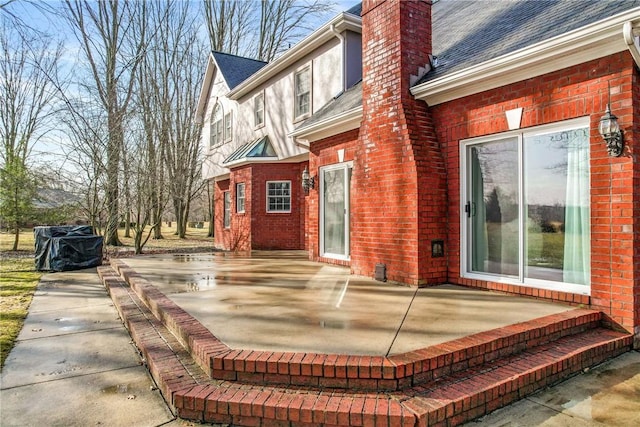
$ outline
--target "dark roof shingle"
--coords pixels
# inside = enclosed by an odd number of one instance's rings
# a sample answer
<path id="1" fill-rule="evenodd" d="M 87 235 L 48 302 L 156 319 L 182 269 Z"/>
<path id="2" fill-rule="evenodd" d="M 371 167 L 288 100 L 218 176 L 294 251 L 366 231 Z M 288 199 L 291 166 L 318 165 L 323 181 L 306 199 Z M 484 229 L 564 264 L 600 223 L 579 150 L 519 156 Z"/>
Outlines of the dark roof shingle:
<path id="1" fill-rule="evenodd" d="M 228 85 L 230 90 L 233 89 L 267 64 L 266 62 L 215 51 L 212 54 L 217 64 L 219 69 Z"/>

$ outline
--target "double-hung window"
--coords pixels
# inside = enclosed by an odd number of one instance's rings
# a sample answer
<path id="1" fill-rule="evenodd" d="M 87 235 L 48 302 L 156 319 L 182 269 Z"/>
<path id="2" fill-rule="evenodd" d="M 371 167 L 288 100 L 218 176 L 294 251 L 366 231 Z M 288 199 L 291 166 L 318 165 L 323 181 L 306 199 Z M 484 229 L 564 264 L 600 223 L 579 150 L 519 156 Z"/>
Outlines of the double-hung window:
<path id="1" fill-rule="evenodd" d="M 245 211 L 245 183 L 237 183 L 236 186 L 236 212 L 239 213 L 244 213 Z"/>
<path id="2" fill-rule="evenodd" d="M 211 117 L 210 124 L 210 147 L 215 147 L 223 143 L 224 138 L 223 119 L 223 112 L 220 104 L 215 104 Z"/>
<path id="3" fill-rule="evenodd" d="M 229 112 L 224 116 L 224 125 L 225 141 L 228 141 L 232 139 L 233 124 L 232 123 L 232 114 L 233 113 Z"/>
<path id="4" fill-rule="evenodd" d="M 591 269 L 590 258 L 590 180 L 589 119 L 585 118 L 488 137 L 478 138 L 461 142 L 462 171 L 465 175 L 462 180 L 462 245 L 462 274 L 466 277 L 517 284 L 581 294 L 589 294 Z"/>
<path id="5" fill-rule="evenodd" d="M 264 92 L 261 92 L 254 97 L 254 126 L 259 127 L 264 125 Z"/>
<path id="6" fill-rule="evenodd" d="M 231 199 L 230 192 L 226 190 L 223 194 L 224 198 L 224 205 L 223 222 L 224 228 L 228 229 L 231 225 Z"/>
<path id="7" fill-rule="evenodd" d="M 267 181 L 267 204 L 266 208 L 267 212 L 277 212 L 286 213 L 291 212 L 291 181 Z"/>
<path id="8" fill-rule="evenodd" d="M 306 116 L 310 113 L 311 99 L 311 71 L 310 67 L 306 67 L 306 68 L 295 73 L 294 77 L 295 95 L 295 110 L 294 115 L 296 119 L 302 118 Z"/>

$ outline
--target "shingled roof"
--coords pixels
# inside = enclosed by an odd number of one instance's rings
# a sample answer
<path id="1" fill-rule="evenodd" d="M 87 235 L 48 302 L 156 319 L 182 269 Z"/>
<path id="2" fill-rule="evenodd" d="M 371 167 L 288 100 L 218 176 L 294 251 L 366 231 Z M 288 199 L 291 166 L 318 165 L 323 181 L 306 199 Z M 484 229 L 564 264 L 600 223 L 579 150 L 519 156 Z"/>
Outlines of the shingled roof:
<path id="1" fill-rule="evenodd" d="M 501 56 L 607 18 L 630 9 L 640 6 L 640 0 L 587 0 L 501 1 L 439 0 L 432 5 L 432 32 L 433 53 L 438 59 L 438 66 L 424 77 L 418 84 Z"/>
<path id="2" fill-rule="evenodd" d="M 230 90 L 231 90 L 248 78 L 267 64 L 266 62 L 215 51 L 212 54 L 217 64 L 219 69 L 228 85 Z"/>

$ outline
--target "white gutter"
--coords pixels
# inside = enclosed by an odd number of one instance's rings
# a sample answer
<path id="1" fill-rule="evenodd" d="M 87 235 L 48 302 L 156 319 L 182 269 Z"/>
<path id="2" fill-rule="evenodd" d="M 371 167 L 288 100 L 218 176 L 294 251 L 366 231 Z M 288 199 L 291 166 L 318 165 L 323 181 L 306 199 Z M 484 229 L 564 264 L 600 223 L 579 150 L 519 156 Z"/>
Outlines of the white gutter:
<path id="1" fill-rule="evenodd" d="M 305 147 L 304 143 L 313 142 L 331 136 L 351 130 L 359 128 L 362 120 L 363 112 L 363 107 L 359 106 L 340 114 L 327 118 L 307 127 L 303 127 L 295 130 L 287 135 L 303 144 L 299 144 Z"/>
<path id="2" fill-rule="evenodd" d="M 341 50 L 341 60 L 342 62 L 340 71 L 341 73 L 342 90 L 344 91 L 347 89 L 346 86 L 346 54 L 345 37 L 336 29 L 334 24 L 331 24 L 330 29 L 333 34 L 340 40 Z"/>
<path id="3" fill-rule="evenodd" d="M 418 99 L 424 100 L 431 106 L 516 82 L 613 54 L 627 49 L 629 45 L 620 40 L 620 33 L 625 23 L 640 19 L 640 6 L 605 20 L 594 23 L 578 29 L 502 56 L 426 82 L 412 88 L 411 93 Z"/>
<path id="4" fill-rule="evenodd" d="M 633 22 L 629 21 L 624 24 L 623 29 L 623 36 L 629 50 L 637 66 L 640 68 L 640 37 L 635 36 L 635 32 L 640 33 L 640 29 L 634 29 Z"/>
<path id="5" fill-rule="evenodd" d="M 236 100 L 249 93 L 292 65 L 330 40 L 335 37 L 334 31 L 342 32 L 346 30 L 361 32 L 362 23 L 360 17 L 347 13 L 342 13 L 312 33 L 276 59 L 266 65 L 227 94 L 228 98 Z"/>

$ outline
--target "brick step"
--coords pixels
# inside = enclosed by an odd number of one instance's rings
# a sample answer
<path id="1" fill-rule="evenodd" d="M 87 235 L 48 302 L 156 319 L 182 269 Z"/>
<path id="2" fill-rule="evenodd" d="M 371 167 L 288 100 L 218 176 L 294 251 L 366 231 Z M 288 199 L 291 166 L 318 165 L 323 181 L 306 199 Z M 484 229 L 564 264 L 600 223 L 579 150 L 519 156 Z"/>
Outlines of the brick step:
<path id="1" fill-rule="evenodd" d="M 133 338 L 144 357 L 151 373 L 171 408 L 182 418 L 200 422 L 223 423 L 242 426 L 365 425 L 406 426 L 441 425 L 456 425 L 482 415 L 574 374 L 587 367 L 630 350 L 632 335 L 601 328 L 592 329 L 526 349 L 518 354 L 505 356 L 478 366 L 437 378 L 423 384 L 394 392 L 364 392 L 288 385 L 283 387 L 211 379 L 198 365 L 181 343 L 156 317 L 131 288 L 110 267 L 100 267 L 99 272 Z"/>
<path id="2" fill-rule="evenodd" d="M 387 391 L 400 390 L 427 382 L 440 377 L 492 361 L 562 337 L 582 332 L 600 326 L 601 313 L 593 310 L 577 309 L 464 337 L 456 340 L 429 347 L 387 357 L 265 351 L 245 349 L 231 349 L 219 340 L 213 334 L 156 288 L 121 261 L 115 260 L 111 263 L 156 316 L 173 334 L 177 336 L 203 370 L 215 379 L 262 384 L 311 386 L 317 387 L 374 391 Z"/>

